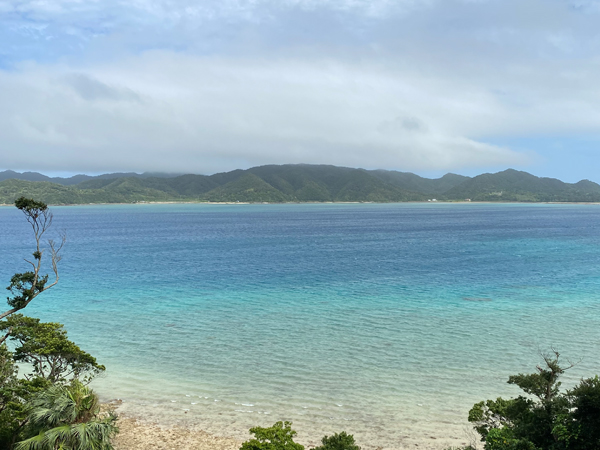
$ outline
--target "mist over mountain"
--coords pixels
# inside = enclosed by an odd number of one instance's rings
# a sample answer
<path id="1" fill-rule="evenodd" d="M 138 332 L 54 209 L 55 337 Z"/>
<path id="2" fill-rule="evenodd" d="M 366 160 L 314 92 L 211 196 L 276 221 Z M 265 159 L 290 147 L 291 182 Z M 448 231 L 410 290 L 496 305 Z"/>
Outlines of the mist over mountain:
<path id="1" fill-rule="evenodd" d="M 487 173 L 472 178 L 450 173 L 435 179 L 424 178 L 413 173 L 382 170 L 369 170 L 323 165 L 268 165 L 210 175 L 146 173 L 113 173 L 96 176 L 78 175 L 68 178 L 50 177 L 34 172 L 20 173 L 8 170 L 0 173 L 0 203 L 9 204 L 23 194 L 51 204 L 116 203 L 159 201 L 256 202 L 396 202 L 437 200 L 441 201 L 570 202 L 600 202 L 600 185 L 586 179 L 572 185 L 552 178 L 537 177 L 529 173 L 510 169 L 493 174 Z"/>
<path id="2" fill-rule="evenodd" d="M 92 176 L 83 174 L 79 174 L 74 176 L 65 178 L 61 177 L 50 177 L 37 172 L 23 172 L 21 173 L 10 170 L 6 170 L 1 172 L 0 173 L 0 181 L 11 179 L 15 179 L 29 181 L 46 181 L 67 186 L 76 185 L 82 182 L 95 179 L 111 179 L 128 177 L 137 178 L 142 178 L 157 177 L 161 178 L 166 177 L 175 177 L 181 174 L 154 173 L 148 172 L 140 174 L 134 172 L 120 173 L 109 173 L 96 176 Z"/>

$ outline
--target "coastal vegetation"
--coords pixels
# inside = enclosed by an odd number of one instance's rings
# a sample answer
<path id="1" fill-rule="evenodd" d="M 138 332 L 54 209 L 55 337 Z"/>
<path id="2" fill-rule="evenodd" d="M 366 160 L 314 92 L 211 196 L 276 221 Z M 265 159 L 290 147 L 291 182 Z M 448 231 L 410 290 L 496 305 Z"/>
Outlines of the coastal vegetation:
<path id="1" fill-rule="evenodd" d="M 67 385 L 55 384 L 43 391 L 34 398 L 28 413 L 28 427 L 31 437 L 16 444 L 16 450 L 54 450 L 58 449 L 71 450 L 112 450 L 111 439 L 118 431 L 115 424 L 117 417 L 112 411 L 104 415 L 100 413 L 98 398 L 90 388 L 75 380 Z"/>
<path id="2" fill-rule="evenodd" d="M 243 443 L 239 450 L 304 450 L 304 446 L 293 441 L 297 433 L 291 428 L 292 423 L 288 421 L 283 422 L 279 421 L 270 427 L 255 427 L 250 429 L 250 433 L 255 437 Z M 360 446 L 357 446 L 352 435 L 348 435 L 345 431 L 331 436 L 324 436 L 322 439 L 322 445 L 314 448 L 313 450 L 360 450 Z"/>
<path id="3" fill-rule="evenodd" d="M 97 363 L 96 359 L 69 340 L 63 326 L 58 323 L 45 323 L 36 318 L 27 317 L 19 313 L 41 294 L 55 286 L 59 280 L 58 264 L 61 258 L 60 253 L 65 242 L 64 234 L 59 241 L 49 240 L 46 248 L 41 240 L 52 225 L 52 214 L 45 203 L 19 196 L 14 205 L 23 212 L 33 231 L 34 237 L 34 248 L 31 258 L 25 260 L 30 270 L 13 274 L 7 289 L 10 293 L 7 299 L 9 309 L 0 314 L 0 448 L 25 450 L 84 449 L 111 450 L 110 438 L 117 432 L 115 414 L 100 412 L 97 395 L 85 385 L 97 374 L 105 370 L 104 366 Z M 52 279 L 42 273 L 42 263 L 47 261 L 53 273 Z"/>
<path id="4" fill-rule="evenodd" d="M 298 433 L 291 428 L 292 423 L 287 421 L 283 422 L 279 421 L 270 427 L 254 427 L 250 429 L 250 433 L 255 437 L 243 443 L 239 450 L 304 450 L 304 446 L 293 441 L 293 437 Z"/>
<path id="5" fill-rule="evenodd" d="M 30 172 L 21 174 L 10 171 L 0 172 L 0 203 L 11 204 L 22 195 L 39 199 L 49 204 L 119 203 L 176 201 L 197 202 L 397 202 L 437 200 L 444 201 L 537 202 L 600 202 L 600 185 L 587 180 L 572 184 L 555 179 L 537 177 L 525 172 L 510 169 L 492 174 L 483 174 L 472 178 L 454 174 L 447 174 L 440 178 L 430 179 L 406 172 L 356 169 L 321 165 L 268 165 L 206 176 L 202 175 L 134 174 L 106 174 L 95 177 L 80 175 L 69 178 L 52 178 Z"/>
<path id="6" fill-rule="evenodd" d="M 536 372 L 529 374 L 520 374 L 509 377 L 508 383 L 518 386 L 524 393 L 516 398 L 481 401 L 473 406 L 469 413 L 468 418 L 481 438 L 485 450 L 596 450 L 600 448 L 600 380 L 598 376 L 581 380 L 578 385 L 568 391 L 561 391 L 560 376 L 574 364 L 561 365 L 559 352 L 553 351 L 549 354 L 543 355 L 543 364 L 538 366 Z M 473 449 L 468 447 L 463 450 Z"/>
<path id="7" fill-rule="evenodd" d="M 537 366 L 536 372 L 529 374 L 521 374 L 510 376 L 507 382 L 519 387 L 524 393 L 516 398 L 481 401 L 473 406 L 469 412 L 468 418 L 481 438 L 484 450 L 600 450 L 600 380 L 598 376 L 582 380 L 573 389 L 561 391 L 561 376 L 569 369 L 573 367 L 574 363 L 562 364 L 559 353 L 553 350 L 550 354 L 542 354 L 543 364 Z M 269 428 L 255 427 L 249 430 L 255 437 L 243 443 L 240 450 L 304 450 L 303 446 L 294 442 L 296 432 L 291 428 L 292 422 L 277 422 Z M 323 437 L 321 446 L 317 446 L 313 450 L 361 450 L 356 444 L 352 435 L 341 433 Z M 446 450 L 477 450 L 477 442 L 465 447 Z"/>
<path id="8" fill-rule="evenodd" d="M 356 444 L 353 436 L 348 434 L 345 431 L 340 433 L 336 433 L 330 436 L 324 436 L 322 439 L 322 445 L 314 448 L 314 450 L 360 450 L 360 447 Z"/>
<path id="9" fill-rule="evenodd" d="M 78 380 L 89 382 L 95 376 L 105 370 L 104 366 L 97 363 L 96 358 L 79 348 L 76 344 L 69 340 L 62 324 L 53 322 L 45 323 L 36 318 L 27 317 L 20 314 L 14 314 L 0 322 L 0 331 L 6 334 L 13 345 L 13 360 L 18 363 L 28 363 L 31 370 L 32 376 L 24 375 L 30 378 L 35 377 L 53 384 L 60 383 L 66 383 Z"/>

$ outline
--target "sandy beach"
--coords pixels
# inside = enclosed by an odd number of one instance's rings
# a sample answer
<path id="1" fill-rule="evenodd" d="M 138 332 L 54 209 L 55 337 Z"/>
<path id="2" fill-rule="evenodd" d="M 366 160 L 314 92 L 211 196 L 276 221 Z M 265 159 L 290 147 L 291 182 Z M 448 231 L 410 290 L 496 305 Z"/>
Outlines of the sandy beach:
<path id="1" fill-rule="evenodd" d="M 233 438 L 217 437 L 209 434 L 201 430 L 197 430 L 175 426 L 162 426 L 158 424 L 146 423 L 134 418 L 120 417 L 118 424 L 120 432 L 113 442 L 116 450 L 232 450 L 238 450 L 242 441 Z"/>
<path id="2" fill-rule="evenodd" d="M 207 432 L 192 424 L 180 425 L 151 421 L 141 417 L 133 417 L 119 411 L 118 405 L 116 405 L 116 411 L 119 416 L 118 426 L 120 431 L 113 442 L 116 450 L 238 450 L 244 440 L 241 430 L 231 430 L 232 436 L 217 436 Z M 466 431 L 462 437 L 456 436 L 443 437 L 440 433 L 436 436 L 404 437 L 400 439 L 397 446 L 382 447 L 364 442 L 359 436 L 355 436 L 358 445 L 365 450 L 442 450 L 474 443 L 475 436 Z M 313 436 L 308 437 L 299 432 L 294 441 L 303 445 L 308 449 L 313 448 L 321 443 Z M 249 432 L 247 438 L 251 438 Z"/>

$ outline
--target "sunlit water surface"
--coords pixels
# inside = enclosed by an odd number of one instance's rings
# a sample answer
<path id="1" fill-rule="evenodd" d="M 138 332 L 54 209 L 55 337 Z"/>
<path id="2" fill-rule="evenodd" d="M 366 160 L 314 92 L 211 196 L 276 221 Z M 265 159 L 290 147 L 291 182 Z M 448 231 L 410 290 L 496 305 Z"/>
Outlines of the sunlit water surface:
<path id="1" fill-rule="evenodd" d="M 54 232 L 64 228 L 68 233 L 59 285 L 27 307 L 27 314 L 66 324 L 70 337 L 106 365 L 107 373 L 93 384 L 104 399 L 123 398 L 126 411 L 167 423 L 193 423 L 213 433 L 245 437 L 249 427 L 287 419 L 304 435 L 316 440 L 325 433 L 345 430 L 369 445 L 396 446 L 408 437 L 431 436 L 464 438 L 467 410 L 478 400 L 519 393 L 505 382 L 510 374 L 532 371 L 539 360 L 538 352 L 553 346 L 570 359 L 582 361 L 571 371 L 566 383 L 598 373 L 600 326 L 600 207 L 594 205 L 362 204 L 358 205 L 133 205 L 54 207 Z M 0 208 L 0 279 L 6 282 L 16 270 L 27 270 L 22 258 L 31 252 L 31 230 L 16 208 Z"/>

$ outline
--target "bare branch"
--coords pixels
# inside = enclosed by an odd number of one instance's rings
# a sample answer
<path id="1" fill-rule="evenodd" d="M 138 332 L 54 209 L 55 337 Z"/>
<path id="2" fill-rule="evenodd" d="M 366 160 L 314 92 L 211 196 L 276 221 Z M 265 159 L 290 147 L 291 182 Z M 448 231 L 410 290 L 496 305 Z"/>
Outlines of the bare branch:
<path id="1" fill-rule="evenodd" d="M 1 320 L 10 315 L 13 314 L 23 308 L 14 308 L 12 309 L 0 314 L 0 320 Z"/>
<path id="2" fill-rule="evenodd" d="M 8 330 L 8 332 L 1 338 L 0 339 L 0 345 L 5 342 L 10 335 L 11 335 L 13 329 L 11 326 Z"/>
<path id="3" fill-rule="evenodd" d="M 45 249 L 41 248 L 41 238 L 51 226 L 53 221 L 53 216 L 45 203 L 22 197 L 15 201 L 15 206 L 23 212 L 34 233 L 35 247 L 33 254 L 34 260 L 24 259 L 31 265 L 32 271 L 14 275 L 8 288 L 14 296 L 8 298 L 8 303 L 13 308 L 0 314 L 0 320 L 28 306 L 30 302 L 40 294 L 56 285 L 59 279 L 58 264 L 61 259 L 60 252 L 66 241 L 66 236 L 64 232 L 60 234 L 59 244 L 52 240 L 48 241 L 51 255 L 50 262 L 54 276 L 53 283 L 47 284 L 48 276 L 40 274 Z"/>

